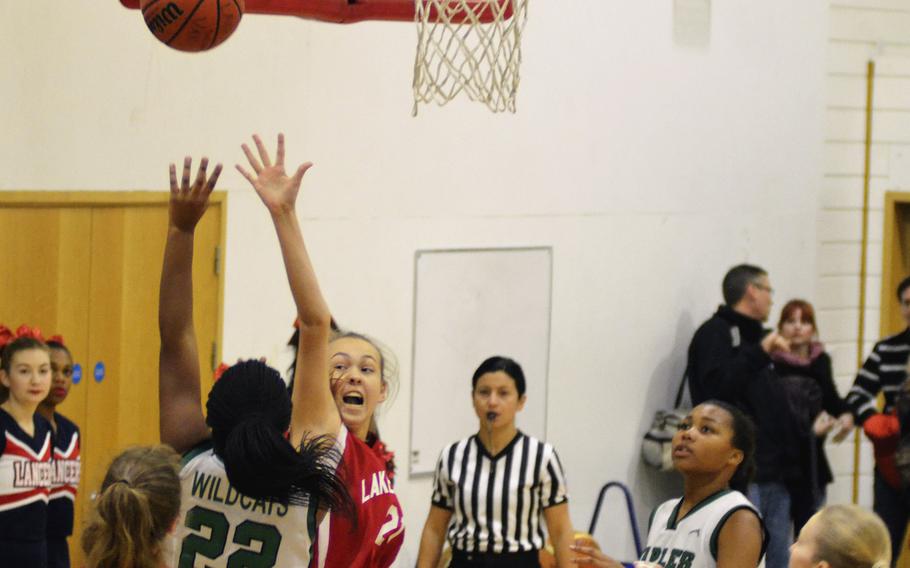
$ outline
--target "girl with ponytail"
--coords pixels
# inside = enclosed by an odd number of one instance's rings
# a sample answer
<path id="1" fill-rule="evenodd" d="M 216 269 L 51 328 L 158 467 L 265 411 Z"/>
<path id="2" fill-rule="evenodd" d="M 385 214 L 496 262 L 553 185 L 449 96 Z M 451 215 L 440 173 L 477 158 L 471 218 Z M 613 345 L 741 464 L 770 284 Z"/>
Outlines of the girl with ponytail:
<path id="1" fill-rule="evenodd" d="M 163 545 L 166 535 L 172 531 L 180 510 L 179 456 L 168 446 L 129 448 L 114 458 L 92 503 L 92 509 L 82 537 L 82 544 L 88 568 L 159 568 L 165 565 Z"/>
<path id="2" fill-rule="evenodd" d="M 745 497 L 744 492 L 754 472 L 755 428 L 750 419 L 738 409 L 724 402 L 713 400 L 697 405 L 680 425 L 672 444 L 672 457 L 675 468 L 684 478 L 684 496 L 664 502 L 651 515 L 647 544 L 640 559 L 645 565 L 682 566 L 689 568 L 754 568 L 761 563 L 767 544 L 767 532 L 757 510 Z M 574 563 L 614 568 L 622 566 L 595 548 L 578 544 L 572 547 L 578 555 Z"/>
<path id="3" fill-rule="evenodd" d="M 203 158 L 194 181 L 190 182 L 191 158 L 185 159 L 179 185 L 174 164 L 170 168 L 169 226 L 163 265 L 159 309 L 161 344 L 159 372 L 160 438 L 183 455 L 181 472 L 182 502 L 170 561 L 174 566 L 213 565 L 266 565 L 281 568 L 308 566 L 316 522 L 327 510 L 351 511 L 351 501 L 336 473 L 339 457 L 333 437 L 339 429 L 327 415 L 307 408 L 308 385 L 317 381 L 322 385 L 328 373 L 326 354 L 330 316 L 314 279 L 300 276 L 311 272 L 293 205 L 307 165 L 302 166 L 292 178 L 283 175 L 283 140 L 279 143 L 278 163 L 282 173 L 257 190 L 264 199 L 275 199 L 276 208 L 269 207 L 279 239 L 301 326 L 296 374 L 300 382 L 291 399 L 278 372 L 259 361 L 243 361 L 225 370 L 208 395 L 206 418 L 202 417 L 198 354 L 193 324 L 192 267 L 194 230 L 205 211 L 222 166 L 206 177 L 207 159 Z"/>

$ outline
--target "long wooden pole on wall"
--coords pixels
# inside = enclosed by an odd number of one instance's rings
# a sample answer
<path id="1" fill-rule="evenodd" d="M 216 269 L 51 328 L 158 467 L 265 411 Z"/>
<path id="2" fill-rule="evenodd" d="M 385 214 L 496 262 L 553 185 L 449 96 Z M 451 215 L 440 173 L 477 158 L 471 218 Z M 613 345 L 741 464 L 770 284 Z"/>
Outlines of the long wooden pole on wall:
<path id="1" fill-rule="evenodd" d="M 860 257 L 858 334 L 856 356 L 856 368 L 861 367 L 864 361 L 865 325 L 866 291 L 869 204 L 872 136 L 873 96 L 875 69 L 875 62 L 871 60 L 867 62 L 866 88 L 865 129 L 863 187 L 862 224 Z M 860 444 L 861 438 L 859 430 L 854 433 L 854 453 L 852 499 L 853 503 L 857 503 L 859 499 Z"/>

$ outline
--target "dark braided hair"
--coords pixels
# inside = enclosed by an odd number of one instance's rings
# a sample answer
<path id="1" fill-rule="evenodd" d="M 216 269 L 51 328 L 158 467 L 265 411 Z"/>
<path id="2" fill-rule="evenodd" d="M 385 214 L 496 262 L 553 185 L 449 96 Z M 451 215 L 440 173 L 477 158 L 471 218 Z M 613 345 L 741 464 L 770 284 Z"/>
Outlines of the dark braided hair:
<path id="1" fill-rule="evenodd" d="M 214 452 L 223 460 L 229 482 L 245 495 L 258 499 L 269 499 L 283 504 L 304 505 L 315 499 L 322 505 L 351 514 L 353 510 L 353 503 L 343 484 L 335 473 L 340 456 L 330 436 L 305 437 L 299 448 L 294 448 L 285 437 L 291 418 L 291 400 L 278 372 L 259 361 L 247 360 L 231 366 L 214 385 L 208 397 L 206 423 L 211 427 Z"/>

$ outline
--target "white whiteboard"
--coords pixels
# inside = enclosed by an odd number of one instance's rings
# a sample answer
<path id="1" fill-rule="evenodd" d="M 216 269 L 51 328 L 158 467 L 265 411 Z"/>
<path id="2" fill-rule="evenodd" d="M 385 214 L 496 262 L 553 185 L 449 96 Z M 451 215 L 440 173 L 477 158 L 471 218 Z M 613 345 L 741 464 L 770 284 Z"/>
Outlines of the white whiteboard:
<path id="1" fill-rule="evenodd" d="M 543 440 L 546 436 L 546 394 L 549 351 L 552 249 L 527 248 L 456 250 L 421 250 L 415 254 L 414 335 L 412 377 L 410 475 L 432 473 L 439 455 L 445 445 L 476 432 L 479 424 L 471 403 L 471 378 L 478 365 L 489 356 L 502 355 L 515 359 L 523 368 L 527 384 L 527 403 L 517 419 L 518 429 Z"/>

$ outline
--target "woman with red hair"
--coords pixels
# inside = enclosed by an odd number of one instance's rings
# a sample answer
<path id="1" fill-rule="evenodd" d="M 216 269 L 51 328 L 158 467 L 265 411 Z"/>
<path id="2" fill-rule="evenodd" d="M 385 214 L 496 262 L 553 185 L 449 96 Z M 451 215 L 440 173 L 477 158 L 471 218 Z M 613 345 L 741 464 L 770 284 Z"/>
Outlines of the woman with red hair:
<path id="1" fill-rule="evenodd" d="M 852 415 L 834 385 L 831 359 L 818 339 L 818 330 L 813 306 L 805 300 L 795 299 L 788 302 L 782 310 L 777 330 L 790 344 L 790 350 L 775 352 L 772 356 L 777 373 L 788 393 L 788 400 L 806 435 L 803 467 L 803 485 L 791 488 L 791 515 L 794 525 L 794 534 L 798 534 L 805 523 L 825 503 L 826 485 L 834 481 L 824 448 L 824 443 L 828 433 L 836 430 L 833 440 L 840 443 L 854 428 Z"/>

